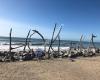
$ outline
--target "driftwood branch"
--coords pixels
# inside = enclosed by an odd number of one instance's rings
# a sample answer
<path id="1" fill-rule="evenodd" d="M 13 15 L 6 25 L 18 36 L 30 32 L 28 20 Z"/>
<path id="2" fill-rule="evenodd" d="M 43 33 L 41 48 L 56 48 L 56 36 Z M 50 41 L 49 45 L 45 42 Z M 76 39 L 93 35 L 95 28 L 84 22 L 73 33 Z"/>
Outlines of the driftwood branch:
<path id="1" fill-rule="evenodd" d="M 50 49 L 53 43 L 53 39 L 56 28 L 57 25 L 55 23 L 55 25 L 52 36 L 51 40 L 48 51 L 48 58 L 50 58 Z"/>
<path id="2" fill-rule="evenodd" d="M 9 44 L 10 42 L 9 47 L 9 53 L 11 53 L 12 47 L 11 48 L 12 36 L 12 27 L 10 30 L 9 37 L 9 42 L 10 40 Z"/>
<path id="3" fill-rule="evenodd" d="M 57 37 L 59 42 L 58 47 L 58 52 L 59 54 L 60 46 L 60 35 L 59 37 L 62 27 L 62 25 L 56 37 L 54 39 L 54 36 L 56 28 L 56 23 L 53 31 L 53 32 L 51 41 L 49 46 L 48 53 L 48 58 L 50 58 L 50 49 L 53 49 L 51 50 L 55 52 L 52 47 L 53 43 L 57 40 Z"/>
<path id="4" fill-rule="evenodd" d="M 26 38 L 25 43 L 25 45 L 23 51 L 25 52 L 26 47 L 28 44 L 28 40 L 30 33 L 31 30 L 29 30 L 29 31 Z"/>

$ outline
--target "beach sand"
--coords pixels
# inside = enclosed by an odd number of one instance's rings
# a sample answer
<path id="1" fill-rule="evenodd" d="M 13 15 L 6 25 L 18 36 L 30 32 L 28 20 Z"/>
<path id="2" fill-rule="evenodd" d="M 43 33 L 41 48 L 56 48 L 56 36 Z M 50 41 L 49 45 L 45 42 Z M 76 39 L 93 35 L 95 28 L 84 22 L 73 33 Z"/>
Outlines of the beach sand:
<path id="1" fill-rule="evenodd" d="M 32 61 L 18 62 L 2 63 L 0 63 L 0 80 L 100 80 L 100 56 L 96 57 L 88 58 L 81 58 L 75 59 L 75 62 L 72 62 L 68 59 L 58 59 L 50 60 L 36 61 Z"/>

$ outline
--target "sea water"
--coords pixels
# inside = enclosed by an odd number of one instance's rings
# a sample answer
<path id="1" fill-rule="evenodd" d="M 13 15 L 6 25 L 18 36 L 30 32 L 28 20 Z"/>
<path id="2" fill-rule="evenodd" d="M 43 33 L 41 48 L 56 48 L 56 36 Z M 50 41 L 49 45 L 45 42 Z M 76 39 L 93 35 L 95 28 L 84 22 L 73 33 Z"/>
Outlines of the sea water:
<path id="1" fill-rule="evenodd" d="M 78 47 L 79 43 L 79 41 L 69 40 L 60 40 L 60 46 L 63 47 L 70 47 L 68 46 Z M 32 39 L 28 39 L 28 43 L 29 41 L 30 45 L 35 46 L 39 46 L 44 45 L 44 43 L 42 39 L 38 39 L 34 38 L 36 39 L 33 38 Z M 12 37 L 12 45 L 20 45 L 25 44 L 26 38 L 24 38 Z M 9 45 L 9 40 L 10 42 L 9 38 L 10 37 L 0 37 L 0 45 Z M 82 44 L 86 49 L 89 45 L 93 45 L 91 44 L 89 44 L 91 43 L 87 41 L 83 41 Z M 59 45 L 59 41 L 57 39 L 53 44 L 53 46 L 57 47 Z M 95 46 L 95 47 L 100 48 L 100 42 L 94 42 Z M 50 40 L 48 39 L 46 39 L 46 45 L 49 46 L 50 42 Z"/>

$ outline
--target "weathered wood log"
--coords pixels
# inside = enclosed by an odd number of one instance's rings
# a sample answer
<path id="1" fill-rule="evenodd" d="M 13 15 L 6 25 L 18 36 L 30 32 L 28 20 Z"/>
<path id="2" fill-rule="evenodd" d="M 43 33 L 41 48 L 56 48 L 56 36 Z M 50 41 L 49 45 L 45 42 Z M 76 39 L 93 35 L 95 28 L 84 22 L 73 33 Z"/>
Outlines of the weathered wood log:
<path id="1" fill-rule="evenodd" d="M 89 48 L 93 47 L 91 48 L 96 48 L 94 42 L 94 38 L 96 37 L 93 33 L 91 36 L 89 47 Z"/>
<path id="2" fill-rule="evenodd" d="M 60 56 L 60 35 L 58 35 L 58 42 L 59 40 L 58 47 L 58 53 Z"/>
<path id="3" fill-rule="evenodd" d="M 23 52 L 25 52 L 26 47 L 28 44 L 28 40 L 30 33 L 31 30 L 29 30 L 29 31 L 26 38 L 25 42 L 25 46 L 24 47 Z"/>
<path id="4" fill-rule="evenodd" d="M 50 57 L 50 49 L 52 49 L 54 53 L 55 51 L 53 50 L 52 46 L 53 44 L 57 39 L 58 38 L 62 28 L 62 25 L 56 37 L 54 39 L 54 36 L 57 24 L 55 24 L 55 25 L 52 36 L 49 47 L 48 52 L 48 60 Z M 59 47 L 59 46 L 58 45 L 58 47 Z"/>
<path id="5" fill-rule="evenodd" d="M 11 54 L 12 46 L 11 48 L 12 37 L 11 39 L 12 32 L 12 28 L 10 29 L 9 38 L 9 42 L 10 40 L 9 45 L 9 51 Z"/>
<path id="6" fill-rule="evenodd" d="M 43 41 L 45 42 L 45 40 L 43 36 L 40 32 L 36 30 L 31 30 L 34 32 L 40 35 Z"/>
<path id="7" fill-rule="evenodd" d="M 81 35 L 78 47 L 80 54 L 84 48 L 82 43 L 83 37 L 83 35 Z"/>
<path id="8" fill-rule="evenodd" d="M 45 46 L 45 39 L 43 35 L 38 31 L 36 30 L 31 30 L 34 32 L 30 35 L 28 45 L 29 47 L 29 42 L 31 42 L 31 38 L 36 32 L 42 39 Z M 45 47 L 44 45 L 44 49 L 45 51 Z"/>

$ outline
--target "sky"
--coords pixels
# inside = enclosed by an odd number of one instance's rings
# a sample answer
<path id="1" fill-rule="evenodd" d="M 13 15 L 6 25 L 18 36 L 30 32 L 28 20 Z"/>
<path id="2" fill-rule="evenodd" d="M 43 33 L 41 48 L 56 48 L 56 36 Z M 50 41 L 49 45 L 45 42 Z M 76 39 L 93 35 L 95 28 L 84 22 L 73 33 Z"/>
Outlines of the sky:
<path id="1" fill-rule="evenodd" d="M 84 40 L 89 40 L 92 33 L 97 36 L 96 41 L 100 41 L 100 0 L 0 0 L 0 36 L 9 36 L 9 31 L 11 27 L 13 29 L 12 34 L 15 37 L 26 37 L 27 34 L 30 29 L 35 29 L 42 33 L 45 38 L 49 38 L 50 39 L 52 35 L 53 29 L 56 22 L 57 24 L 57 29 L 56 34 L 59 29 L 60 26 L 62 26 L 62 30 L 60 35 L 61 37 L 61 39 L 74 40 L 79 40 L 81 35 L 83 34 L 84 36 Z M 32 37 L 39 38 L 39 36 L 37 35 L 35 35 Z"/>

